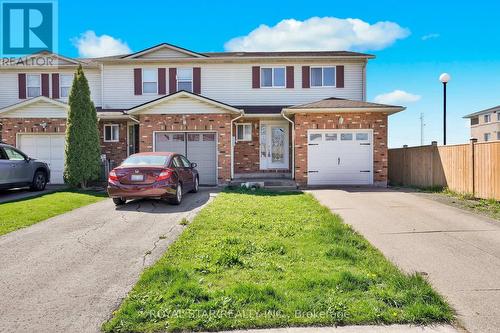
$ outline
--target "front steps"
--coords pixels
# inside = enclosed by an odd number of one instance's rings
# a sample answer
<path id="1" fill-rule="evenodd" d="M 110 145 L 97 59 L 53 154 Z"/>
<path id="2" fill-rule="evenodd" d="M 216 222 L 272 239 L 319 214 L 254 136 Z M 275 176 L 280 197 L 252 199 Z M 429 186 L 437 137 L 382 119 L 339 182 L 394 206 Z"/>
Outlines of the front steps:
<path id="1" fill-rule="evenodd" d="M 239 187 L 245 184 L 250 187 L 254 187 L 263 188 L 271 190 L 282 191 L 291 191 L 299 189 L 294 180 L 287 178 L 280 178 L 272 177 L 258 178 L 246 177 L 244 178 L 240 177 L 232 180 L 229 185 L 232 186 Z"/>

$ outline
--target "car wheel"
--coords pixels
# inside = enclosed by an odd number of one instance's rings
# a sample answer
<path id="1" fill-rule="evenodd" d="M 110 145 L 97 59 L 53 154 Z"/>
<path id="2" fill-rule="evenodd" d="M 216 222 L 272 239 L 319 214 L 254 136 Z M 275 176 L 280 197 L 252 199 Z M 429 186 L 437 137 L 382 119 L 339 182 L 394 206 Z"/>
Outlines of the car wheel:
<path id="1" fill-rule="evenodd" d="M 126 202 L 126 200 L 122 198 L 112 198 L 113 201 L 116 206 L 124 205 Z"/>
<path id="2" fill-rule="evenodd" d="M 199 181 L 197 176 L 195 179 L 195 180 L 193 188 L 191 192 L 193 193 L 197 193 L 199 190 Z"/>
<path id="3" fill-rule="evenodd" d="M 170 203 L 175 205 L 179 205 L 181 203 L 182 199 L 182 187 L 180 182 L 177 186 L 175 197 L 169 200 Z"/>
<path id="4" fill-rule="evenodd" d="M 42 191 L 45 189 L 47 182 L 47 180 L 45 172 L 41 171 L 37 171 L 34 176 L 33 179 L 30 189 L 33 191 Z"/>

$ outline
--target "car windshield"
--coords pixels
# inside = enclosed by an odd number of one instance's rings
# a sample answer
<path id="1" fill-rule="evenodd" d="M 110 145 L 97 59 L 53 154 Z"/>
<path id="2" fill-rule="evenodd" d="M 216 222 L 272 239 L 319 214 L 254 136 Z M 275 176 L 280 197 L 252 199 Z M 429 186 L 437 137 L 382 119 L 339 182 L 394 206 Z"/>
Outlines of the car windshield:
<path id="1" fill-rule="evenodd" d="M 134 155 L 129 157 L 121 164 L 124 166 L 138 166 L 161 165 L 165 165 L 168 157 L 166 156 L 143 155 L 142 155 Z"/>

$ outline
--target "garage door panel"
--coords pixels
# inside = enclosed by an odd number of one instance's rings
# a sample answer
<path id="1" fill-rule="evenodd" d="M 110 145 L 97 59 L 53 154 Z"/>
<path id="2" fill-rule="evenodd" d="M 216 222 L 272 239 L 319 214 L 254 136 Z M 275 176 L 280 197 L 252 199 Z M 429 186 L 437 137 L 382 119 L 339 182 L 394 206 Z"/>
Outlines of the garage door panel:
<path id="1" fill-rule="evenodd" d="M 162 151 L 175 152 L 186 156 L 190 162 L 197 164 L 197 169 L 199 173 L 200 180 L 200 184 L 205 185 L 213 185 L 217 184 L 216 170 L 217 160 L 216 137 L 216 133 L 206 132 L 183 132 L 167 133 L 159 132 L 155 134 L 155 151 Z"/>
<path id="2" fill-rule="evenodd" d="M 19 136 L 19 148 L 26 154 L 31 157 L 44 162 L 48 164 L 51 174 L 51 184 L 60 184 L 64 183 L 63 175 L 65 160 L 64 156 L 65 136 L 60 134 L 35 135 L 23 134 Z"/>
<path id="3" fill-rule="evenodd" d="M 371 131 L 363 130 L 333 130 L 329 131 L 309 131 L 308 136 L 308 185 L 335 185 L 372 184 L 372 168 L 373 164 L 372 155 L 372 135 Z"/>

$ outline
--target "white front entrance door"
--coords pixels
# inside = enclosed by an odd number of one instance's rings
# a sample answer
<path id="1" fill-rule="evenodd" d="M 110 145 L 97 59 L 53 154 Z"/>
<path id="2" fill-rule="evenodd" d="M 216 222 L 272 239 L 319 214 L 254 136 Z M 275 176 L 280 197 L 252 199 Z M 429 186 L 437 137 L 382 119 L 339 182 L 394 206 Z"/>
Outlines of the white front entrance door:
<path id="1" fill-rule="evenodd" d="M 288 122 L 276 121 L 260 121 L 260 170 L 275 169 L 289 169 L 289 126 Z"/>
<path id="2" fill-rule="evenodd" d="M 373 184 L 373 131 L 370 129 L 356 129 L 357 130 L 308 130 L 308 185 L 324 185 Z"/>

